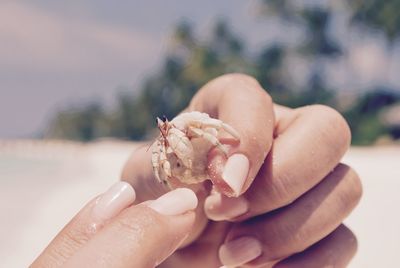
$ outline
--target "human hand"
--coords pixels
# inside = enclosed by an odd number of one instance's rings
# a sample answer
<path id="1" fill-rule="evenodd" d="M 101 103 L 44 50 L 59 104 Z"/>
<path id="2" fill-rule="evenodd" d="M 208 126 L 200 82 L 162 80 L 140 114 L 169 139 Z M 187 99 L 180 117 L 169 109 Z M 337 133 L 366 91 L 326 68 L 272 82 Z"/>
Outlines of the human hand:
<path id="1" fill-rule="evenodd" d="M 186 242 L 188 246 L 176 252 L 163 264 L 167 267 L 217 267 L 221 265 L 259 267 L 319 267 L 327 264 L 336 267 L 345 266 L 356 252 L 356 238 L 341 222 L 353 209 L 361 197 L 361 185 L 357 174 L 349 167 L 339 162 L 350 143 L 350 131 L 344 119 L 333 109 L 319 105 L 291 109 L 274 104 L 268 95 L 253 78 L 238 73 L 220 77 L 205 85 L 193 99 L 187 111 L 202 111 L 230 125 L 239 132 L 241 137 L 240 144 L 230 146 L 228 161 L 222 154 L 214 153 L 209 156 L 210 169 L 209 173 L 213 182 L 224 181 L 235 191 L 235 198 L 229 198 L 211 189 L 210 184 L 206 183 L 193 187 L 201 204 L 196 210 L 196 221 L 190 236 Z M 150 161 L 150 153 L 144 147 L 135 152 L 127 164 L 122 176 L 138 190 L 138 202 L 155 198 L 166 191 L 153 177 Z"/>
<path id="2" fill-rule="evenodd" d="M 132 206 L 135 199 L 135 193 L 132 187 L 126 182 L 118 182 L 106 192 L 89 202 L 54 239 L 38 258 L 34 262 L 30 267 L 113 267 L 117 268 L 130 267 L 155 267 L 176 250 L 189 233 L 195 219 L 195 215 L 193 211 L 197 205 L 197 197 L 191 190 L 183 188 L 177 189 L 166 194 L 155 200 Z"/>

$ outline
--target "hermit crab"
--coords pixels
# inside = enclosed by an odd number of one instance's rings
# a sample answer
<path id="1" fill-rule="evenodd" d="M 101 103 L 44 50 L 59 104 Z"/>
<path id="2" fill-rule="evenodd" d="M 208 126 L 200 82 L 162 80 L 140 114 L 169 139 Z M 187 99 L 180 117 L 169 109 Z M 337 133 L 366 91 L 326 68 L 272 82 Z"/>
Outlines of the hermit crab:
<path id="1" fill-rule="evenodd" d="M 163 119 L 157 118 L 157 122 L 160 134 L 153 145 L 152 156 L 152 164 L 154 173 L 157 180 L 169 186 L 179 184 L 195 184 L 209 179 L 207 172 L 207 155 L 211 149 L 216 148 L 226 154 L 226 149 L 218 138 L 221 131 L 223 131 L 230 135 L 233 139 L 239 141 L 239 134 L 229 125 L 217 119 L 211 118 L 208 114 L 194 111 L 180 114 L 171 121 L 164 117 Z"/>

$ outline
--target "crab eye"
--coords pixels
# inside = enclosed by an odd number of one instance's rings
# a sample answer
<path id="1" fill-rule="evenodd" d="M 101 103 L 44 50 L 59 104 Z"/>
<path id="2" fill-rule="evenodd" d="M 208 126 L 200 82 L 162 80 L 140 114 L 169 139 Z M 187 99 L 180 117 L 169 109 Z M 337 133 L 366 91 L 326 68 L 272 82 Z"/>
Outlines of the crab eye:
<path id="1" fill-rule="evenodd" d="M 167 121 L 167 118 L 164 114 L 162 117 L 162 121 L 165 122 Z"/>

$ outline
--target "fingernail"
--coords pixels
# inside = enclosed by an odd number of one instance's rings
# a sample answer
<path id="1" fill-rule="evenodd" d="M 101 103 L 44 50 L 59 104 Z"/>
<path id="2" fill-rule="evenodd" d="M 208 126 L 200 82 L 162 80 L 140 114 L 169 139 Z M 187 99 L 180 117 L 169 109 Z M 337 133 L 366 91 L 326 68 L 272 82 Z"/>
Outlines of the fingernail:
<path id="1" fill-rule="evenodd" d="M 246 263 L 255 259 L 262 254 L 262 246 L 260 242 L 256 238 L 245 236 L 240 238 L 230 241 L 222 245 L 219 250 L 219 258 L 223 265 L 228 266 L 237 266 L 242 265 Z"/>
<path id="2" fill-rule="evenodd" d="M 179 188 L 167 193 L 155 200 L 151 202 L 148 206 L 159 213 L 165 215 L 178 215 L 183 214 L 191 210 L 193 210 L 197 207 L 198 201 L 197 197 L 193 191 L 187 188 Z"/>
<path id="3" fill-rule="evenodd" d="M 241 154 L 234 154 L 228 158 L 226 163 L 222 174 L 222 178 L 233 191 L 235 196 L 239 196 L 248 174 L 249 170 L 249 160 L 245 155 Z"/>
<path id="4" fill-rule="evenodd" d="M 224 196 L 218 193 L 215 193 L 206 198 L 204 206 L 205 207 L 205 211 L 209 219 L 216 221 L 219 221 L 233 219 L 239 216 L 245 214 L 249 210 L 249 206 L 248 202 L 245 198 L 241 196 L 236 198 L 232 198 Z"/>
<path id="5" fill-rule="evenodd" d="M 136 197 L 135 192 L 131 185 L 125 182 L 117 182 L 112 186 L 104 193 L 100 197 L 97 201 L 93 209 L 93 212 L 95 216 L 104 220 L 111 219 L 124 209 L 133 203 Z"/>

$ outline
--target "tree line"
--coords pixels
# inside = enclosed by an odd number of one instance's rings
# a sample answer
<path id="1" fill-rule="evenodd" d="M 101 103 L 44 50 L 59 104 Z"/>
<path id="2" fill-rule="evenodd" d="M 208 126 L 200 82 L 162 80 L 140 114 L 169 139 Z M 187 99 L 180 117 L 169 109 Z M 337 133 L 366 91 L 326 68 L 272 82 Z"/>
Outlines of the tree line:
<path id="1" fill-rule="evenodd" d="M 190 100 L 200 87 L 210 80 L 225 73 L 236 72 L 246 73 L 255 77 L 277 103 L 291 107 L 296 107 L 318 103 L 328 105 L 340 111 L 348 121 L 353 133 L 353 144 L 371 144 L 384 135 L 393 139 L 400 139 L 400 123 L 388 124 L 382 119 L 385 112 L 390 108 L 400 104 L 399 89 L 388 88 L 383 85 L 361 90 L 351 102 L 341 95 L 338 90 L 329 86 L 329 78 L 320 66 L 323 61 L 345 56 L 347 48 L 341 44 L 340 40 L 336 40 L 329 29 L 332 18 L 337 11 L 331 7 L 317 6 L 296 6 L 293 1 L 283 0 L 268 0 L 259 2 L 259 16 L 266 18 L 273 18 L 296 26 L 303 35 L 302 41 L 291 45 L 279 40 L 266 44 L 257 51 L 249 52 L 245 41 L 232 28 L 225 19 L 217 19 L 207 38 L 201 39 L 196 33 L 194 25 L 186 21 L 180 22 L 173 31 L 168 52 L 161 65 L 155 72 L 147 77 L 139 90 L 123 91 L 116 96 L 117 102 L 113 110 L 105 110 L 100 102 L 90 103 L 84 106 L 60 111 L 53 117 L 44 136 L 50 138 L 62 138 L 87 141 L 103 137 L 113 137 L 134 140 L 146 139 L 155 135 L 155 117 L 164 115 L 171 119 L 187 106 Z M 375 0 L 363 1 L 350 0 L 344 1 L 351 13 L 350 20 L 345 23 L 357 27 L 380 30 L 390 45 L 395 45 L 400 33 L 400 0 L 379 1 Z M 305 83 L 297 84 L 291 81 L 286 62 L 292 57 L 302 58 L 312 63 Z"/>

